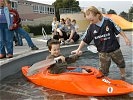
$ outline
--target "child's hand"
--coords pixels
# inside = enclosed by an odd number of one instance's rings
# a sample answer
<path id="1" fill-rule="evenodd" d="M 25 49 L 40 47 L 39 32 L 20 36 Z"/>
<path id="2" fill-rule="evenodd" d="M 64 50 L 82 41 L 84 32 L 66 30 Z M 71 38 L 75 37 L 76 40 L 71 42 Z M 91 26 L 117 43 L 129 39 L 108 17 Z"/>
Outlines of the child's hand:
<path id="1" fill-rule="evenodd" d="M 63 63 L 64 61 L 65 63 L 65 57 L 63 56 L 59 56 Z"/>
<path id="2" fill-rule="evenodd" d="M 80 56 L 81 56 L 83 52 L 81 51 L 79 51 L 77 55 Z"/>
<path id="3" fill-rule="evenodd" d="M 80 56 L 81 54 L 82 56 L 82 51 L 77 49 L 77 50 L 72 51 L 71 54 L 75 54 Z"/>
<path id="4" fill-rule="evenodd" d="M 125 40 L 126 44 L 126 45 L 131 46 L 131 41 L 127 39 Z"/>

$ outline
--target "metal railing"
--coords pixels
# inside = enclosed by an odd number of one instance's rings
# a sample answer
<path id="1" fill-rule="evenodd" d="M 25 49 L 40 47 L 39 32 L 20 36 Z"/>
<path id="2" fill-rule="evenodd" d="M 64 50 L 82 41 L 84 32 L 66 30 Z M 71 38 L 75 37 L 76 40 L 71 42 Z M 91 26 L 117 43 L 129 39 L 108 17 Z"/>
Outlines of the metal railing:
<path id="1" fill-rule="evenodd" d="M 59 11 L 60 14 L 69 13 L 77 13 L 81 12 L 81 9 L 76 7 L 72 7 L 74 8 L 60 8 Z"/>

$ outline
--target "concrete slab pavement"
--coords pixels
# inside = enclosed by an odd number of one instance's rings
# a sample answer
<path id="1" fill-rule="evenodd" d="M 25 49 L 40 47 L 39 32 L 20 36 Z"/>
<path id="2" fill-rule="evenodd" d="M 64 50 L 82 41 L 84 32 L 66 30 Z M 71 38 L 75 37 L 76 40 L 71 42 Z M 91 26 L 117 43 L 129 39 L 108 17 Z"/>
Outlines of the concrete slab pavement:
<path id="1" fill-rule="evenodd" d="M 26 40 L 24 38 L 23 41 L 23 46 L 15 46 L 14 44 L 14 57 L 12 58 L 8 58 L 0 59 L 0 65 L 1 65 L 10 61 L 16 58 L 17 57 L 22 55 L 25 54 L 37 52 L 41 50 L 47 49 L 46 45 L 46 41 L 48 40 L 44 40 L 43 37 L 44 36 L 38 36 L 40 37 L 32 38 L 33 43 L 40 49 L 38 50 L 31 50 L 31 49 L 28 45 Z"/>

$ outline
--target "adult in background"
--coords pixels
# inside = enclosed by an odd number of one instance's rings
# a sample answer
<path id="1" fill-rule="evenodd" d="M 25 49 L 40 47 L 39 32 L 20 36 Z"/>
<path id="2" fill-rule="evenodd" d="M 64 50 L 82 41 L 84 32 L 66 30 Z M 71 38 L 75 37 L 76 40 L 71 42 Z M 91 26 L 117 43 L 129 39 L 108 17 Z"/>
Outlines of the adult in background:
<path id="1" fill-rule="evenodd" d="M 0 0 L 0 59 L 6 58 L 6 54 L 8 57 L 8 58 L 12 58 L 13 56 L 13 32 L 11 31 L 12 29 L 12 24 L 13 26 L 12 19 L 12 14 L 11 16 L 8 9 L 5 5 L 4 0 Z M 7 54 L 6 52 L 7 50 Z"/>
<path id="2" fill-rule="evenodd" d="M 13 24 L 13 31 L 19 34 L 25 38 L 29 46 L 30 48 L 31 46 L 31 50 L 37 50 L 40 48 L 36 47 L 36 45 L 32 42 L 31 38 L 27 32 L 23 29 L 21 27 L 19 24 L 21 22 L 19 16 L 18 12 L 14 9 L 11 8 L 11 1 L 7 1 L 7 4 L 6 4 L 8 7 L 10 12 L 13 16 L 14 17 Z M 19 20 L 18 21 L 18 19 L 19 19 Z"/>
<path id="3" fill-rule="evenodd" d="M 103 73 L 103 74 L 107 76 L 109 72 L 109 68 L 111 63 L 111 60 L 115 62 L 119 68 L 120 70 L 121 78 L 124 79 L 125 79 L 125 63 L 120 47 L 119 42 L 117 40 L 116 35 L 120 34 L 124 39 L 127 45 L 131 45 L 131 43 L 127 37 L 121 29 L 121 28 L 116 25 L 111 19 L 105 17 L 104 18 L 102 14 L 96 7 L 92 6 L 91 6 L 84 12 L 86 17 L 90 22 L 91 23 L 87 31 L 87 33 L 86 35 L 81 42 L 77 50 L 72 51 L 72 53 L 78 53 L 85 44 L 85 43 L 89 44 L 93 39 L 99 53 L 100 68 L 99 68 Z"/>

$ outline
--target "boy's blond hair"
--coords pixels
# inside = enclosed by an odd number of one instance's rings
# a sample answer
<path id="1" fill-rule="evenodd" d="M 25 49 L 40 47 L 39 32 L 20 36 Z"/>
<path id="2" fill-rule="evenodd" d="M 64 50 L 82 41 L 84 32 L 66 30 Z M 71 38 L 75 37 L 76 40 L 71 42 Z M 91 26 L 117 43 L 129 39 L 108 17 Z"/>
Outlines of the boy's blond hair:
<path id="1" fill-rule="evenodd" d="M 53 19 L 53 21 L 57 21 L 57 17 L 54 16 Z"/>
<path id="2" fill-rule="evenodd" d="M 103 16 L 101 12 L 94 6 L 90 6 L 89 8 L 85 10 L 85 13 L 90 13 L 91 12 L 95 17 L 98 13 L 99 15 L 99 20 L 102 20 Z"/>

